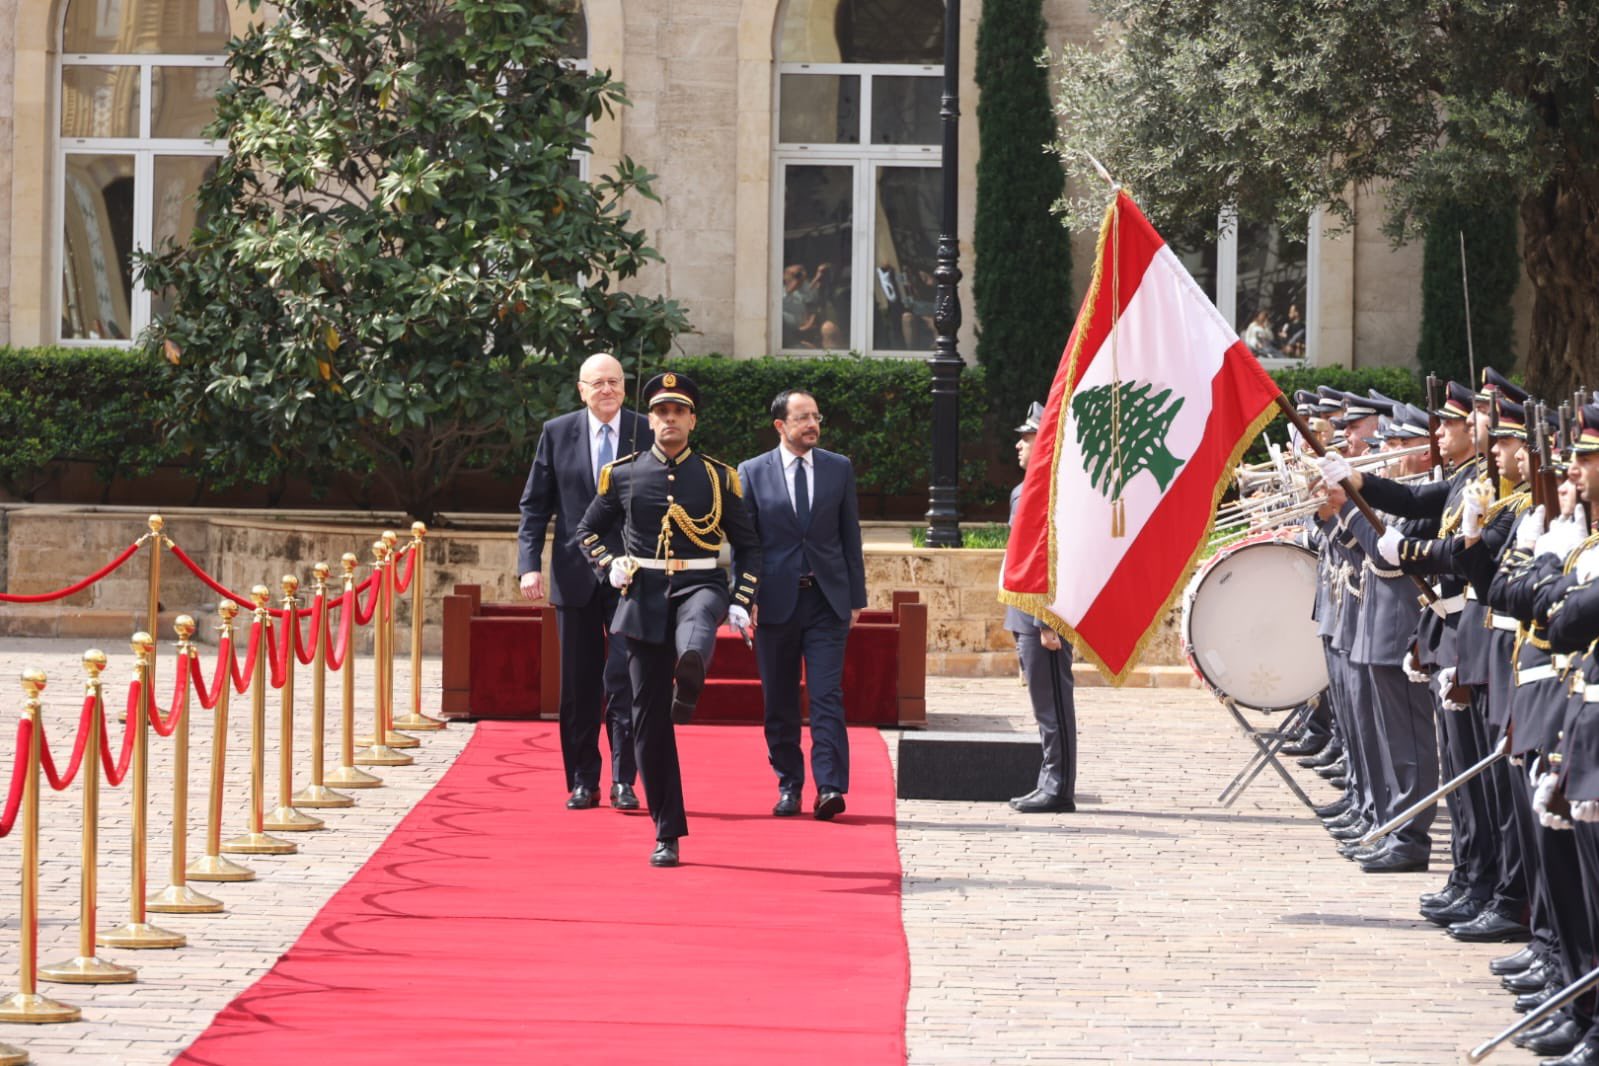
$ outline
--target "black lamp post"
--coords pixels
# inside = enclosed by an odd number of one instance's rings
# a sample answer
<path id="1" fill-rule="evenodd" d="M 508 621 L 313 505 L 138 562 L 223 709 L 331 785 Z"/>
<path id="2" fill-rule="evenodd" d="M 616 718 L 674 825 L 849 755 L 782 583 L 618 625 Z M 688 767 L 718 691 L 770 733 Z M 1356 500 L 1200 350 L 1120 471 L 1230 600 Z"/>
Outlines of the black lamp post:
<path id="1" fill-rule="evenodd" d="M 964 364 L 957 350 L 957 335 L 962 319 L 957 287 L 962 275 L 958 267 L 957 209 L 958 203 L 958 71 L 960 0 L 945 0 L 943 95 L 941 107 L 942 131 L 942 209 L 935 275 L 936 291 L 934 318 L 936 337 L 931 363 L 933 408 L 931 476 L 926 544 L 931 547 L 959 547 L 962 542 L 957 504 L 959 456 L 959 383 Z"/>

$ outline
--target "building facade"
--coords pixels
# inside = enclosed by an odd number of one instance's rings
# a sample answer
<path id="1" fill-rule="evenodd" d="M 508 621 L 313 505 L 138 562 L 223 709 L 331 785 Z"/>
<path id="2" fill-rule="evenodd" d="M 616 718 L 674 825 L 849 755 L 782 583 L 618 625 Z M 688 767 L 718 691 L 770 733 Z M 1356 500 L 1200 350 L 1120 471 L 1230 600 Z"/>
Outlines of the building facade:
<path id="1" fill-rule="evenodd" d="M 625 153 L 655 173 L 660 200 L 631 206 L 665 261 L 643 272 L 636 287 L 681 300 L 696 327 L 683 349 L 747 357 L 850 349 L 882 357 L 921 357 L 932 349 L 931 279 L 938 224 L 944 4 L 939 0 L 585 0 L 581 59 L 625 82 L 634 106 L 595 126 L 590 168 L 604 171 Z M 191 194 L 219 147 L 200 138 L 223 67 L 224 44 L 249 15 L 226 0 L 0 0 L 0 198 L 0 342 L 17 345 L 126 343 L 161 308 L 131 280 L 130 250 L 183 236 L 192 220 Z M 1304 352 L 1320 366 L 1413 365 L 1419 322 L 1419 247 L 1392 248 L 1378 228 L 1379 204 L 1367 197 L 1352 233 L 1284 235 L 1269 227 L 1238 225 L 1217 245 L 1186 250 L 1188 262 L 1241 332 L 1258 308 L 1280 323 L 1293 303 L 1305 325 Z M 960 266 L 971 277 L 977 136 L 972 73 L 981 2 L 966 0 L 961 26 Z M 1044 0 L 1051 45 L 1088 38 L 1095 23 L 1086 0 Z M 1095 235 L 1078 234 L 1074 292 L 1086 288 Z M 975 346 L 969 289 L 963 285 L 966 322 L 960 348 L 970 358 Z"/>

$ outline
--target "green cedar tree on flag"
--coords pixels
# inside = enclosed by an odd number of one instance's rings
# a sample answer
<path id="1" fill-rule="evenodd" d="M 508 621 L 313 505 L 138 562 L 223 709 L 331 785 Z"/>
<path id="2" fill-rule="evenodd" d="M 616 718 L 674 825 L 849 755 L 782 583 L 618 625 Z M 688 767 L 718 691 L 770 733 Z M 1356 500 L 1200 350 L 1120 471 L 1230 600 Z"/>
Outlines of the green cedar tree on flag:
<path id="1" fill-rule="evenodd" d="M 1102 224 L 1093 279 L 1054 378 L 1015 514 L 1000 580 L 1000 600 L 1039 617 L 1065 636 L 1116 684 L 1126 680 L 1155 626 L 1181 591 L 1208 537 L 1217 502 L 1244 450 L 1274 415 L 1278 388 L 1126 193 L 1118 190 Z"/>

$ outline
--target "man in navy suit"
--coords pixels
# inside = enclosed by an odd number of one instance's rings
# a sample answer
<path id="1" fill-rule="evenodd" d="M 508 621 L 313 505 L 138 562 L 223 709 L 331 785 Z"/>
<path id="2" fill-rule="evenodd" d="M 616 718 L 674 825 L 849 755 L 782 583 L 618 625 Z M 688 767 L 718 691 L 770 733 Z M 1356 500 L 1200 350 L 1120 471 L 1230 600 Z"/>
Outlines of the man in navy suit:
<path id="1" fill-rule="evenodd" d="M 602 711 L 611 752 L 611 806 L 624 811 L 640 806 L 633 787 L 637 774 L 631 724 L 632 695 L 624 642 L 608 636 L 619 593 L 598 577 L 572 536 L 574 528 L 595 495 L 599 469 L 618 458 L 653 443 L 653 433 L 640 415 L 623 407 L 626 385 L 622 366 L 610 353 L 590 356 L 580 367 L 578 386 L 585 408 L 545 422 L 521 501 L 518 565 L 522 595 L 533 602 L 545 597 L 541 558 L 551 516 L 556 520 L 549 597 L 556 609 L 561 655 L 559 723 L 569 810 L 597 807 L 601 765 L 598 741 Z M 610 534 L 607 543 L 620 552 L 620 529 Z"/>
<path id="2" fill-rule="evenodd" d="M 849 776 L 849 754 L 841 687 L 848 632 L 867 600 L 854 471 L 848 458 L 816 447 L 823 421 L 814 397 L 802 391 L 785 390 L 774 399 L 770 410 L 779 439 L 778 448 L 744 462 L 738 469 L 760 537 L 763 563 L 755 611 L 757 661 L 762 682 L 766 736 L 770 762 L 778 776 L 779 796 L 773 815 L 798 815 L 806 770 L 800 746 L 801 716 L 799 694 L 802 662 L 810 699 L 812 774 L 817 787 L 814 817 L 827 821 L 844 810 Z"/>

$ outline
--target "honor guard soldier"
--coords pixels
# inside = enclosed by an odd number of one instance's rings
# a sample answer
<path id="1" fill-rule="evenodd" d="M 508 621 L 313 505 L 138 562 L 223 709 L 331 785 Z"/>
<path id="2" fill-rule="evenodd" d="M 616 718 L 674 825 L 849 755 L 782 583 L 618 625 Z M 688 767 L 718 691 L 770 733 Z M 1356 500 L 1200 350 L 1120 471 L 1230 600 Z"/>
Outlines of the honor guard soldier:
<path id="1" fill-rule="evenodd" d="M 595 567 L 622 593 L 612 630 L 626 638 L 634 698 L 633 725 L 636 754 L 658 843 L 649 860 L 653 866 L 677 866 L 680 837 L 688 833 L 674 725 L 691 719 L 712 656 L 718 626 L 725 617 L 739 630 L 747 630 L 761 564 L 760 539 L 745 508 L 742 486 L 734 468 L 696 452 L 688 442 L 697 420 L 699 389 L 685 374 L 666 372 L 651 379 L 642 390 L 655 443 L 649 449 L 619 459 L 602 470 L 596 495 L 576 529 L 575 538 Z M 615 557 L 603 538 L 617 523 L 623 523 L 623 556 Z M 724 541 L 732 546 L 733 580 L 730 584 L 718 565 L 718 552 Z"/>

